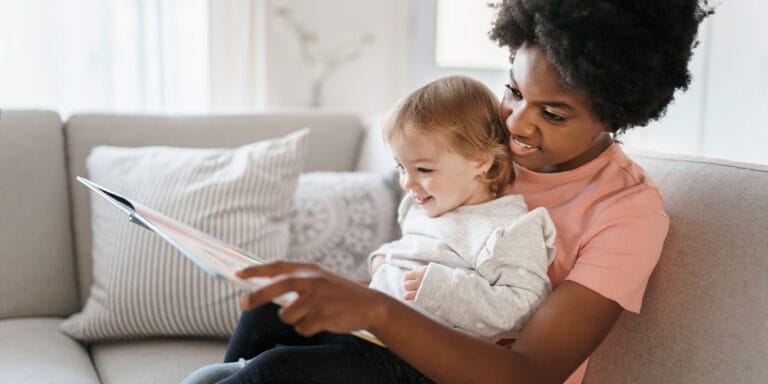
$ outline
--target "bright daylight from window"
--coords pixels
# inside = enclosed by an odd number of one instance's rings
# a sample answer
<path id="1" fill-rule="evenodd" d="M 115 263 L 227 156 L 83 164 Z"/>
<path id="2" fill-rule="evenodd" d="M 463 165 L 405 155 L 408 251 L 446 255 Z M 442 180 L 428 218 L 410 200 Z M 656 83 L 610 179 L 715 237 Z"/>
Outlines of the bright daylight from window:
<path id="1" fill-rule="evenodd" d="M 507 80 L 508 52 L 487 38 L 494 11 L 485 0 L 364 0 L 346 3 L 339 0 L 124 0 L 68 0 L 0 0 L 0 36 L 4 37 L 0 57 L 0 109 L 40 109 L 57 111 L 62 118 L 82 112 L 173 113 L 250 113 L 272 108 L 334 108 L 356 113 L 368 120 L 380 119 L 398 99 L 421 84 L 451 73 L 463 73 L 478 78 L 501 96 Z M 760 18 L 768 12 L 768 2 L 761 0 L 721 1 L 715 14 L 699 27 L 698 44 L 689 66 L 693 78 L 688 90 L 677 94 L 664 117 L 644 129 L 630 130 L 622 139 L 629 147 L 768 164 L 768 24 Z M 303 53 L 309 43 L 327 58 L 312 63 Z M 318 94 L 318 73 L 322 80 L 322 94 Z M 286 14 L 295 24 L 286 23 Z M 323 67 L 333 61 L 333 69 Z"/>

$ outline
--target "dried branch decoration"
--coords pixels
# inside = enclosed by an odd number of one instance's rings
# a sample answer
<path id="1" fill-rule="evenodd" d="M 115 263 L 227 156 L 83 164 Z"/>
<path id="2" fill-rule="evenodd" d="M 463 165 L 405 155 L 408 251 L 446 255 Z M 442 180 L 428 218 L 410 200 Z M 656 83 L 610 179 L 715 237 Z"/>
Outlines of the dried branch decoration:
<path id="1" fill-rule="evenodd" d="M 294 16 L 293 11 L 287 7 L 275 7 L 275 13 L 296 36 L 300 46 L 302 56 L 312 67 L 314 71 L 311 87 L 311 106 L 316 107 L 322 106 L 322 99 L 323 87 L 329 78 L 339 67 L 360 57 L 365 47 L 375 41 L 375 36 L 367 32 L 357 37 L 339 43 L 334 46 L 327 48 L 321 47 L 318 34 L 305 28 Z"/>

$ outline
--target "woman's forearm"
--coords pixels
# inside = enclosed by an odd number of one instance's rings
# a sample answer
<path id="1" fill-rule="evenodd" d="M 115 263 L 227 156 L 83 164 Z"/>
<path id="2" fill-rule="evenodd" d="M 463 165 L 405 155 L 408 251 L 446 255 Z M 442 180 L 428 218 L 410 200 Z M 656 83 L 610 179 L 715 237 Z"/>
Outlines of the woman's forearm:
<path id="1" fill-rule="evenodd" d="M 242 297 L 241 305 L 244 310 L 259 306 L 287 292 L 298 292 L 300 298 L 280 310 L 280 317 L 285 323 L 293 325 L 298 333 L 309 336 L 322 330 L 343 333 L 358 329 L 367 329 L 373 333 L 395 353 L 424 374 L 441 383 L 532 383 L 562 383 L 597 347 L 617 320 L 622 310 L 622 306 L 584 286 L 567 280 L 551 293 L 528 322 L 511 349 L 503 348 L 451 329 L 438 323 L 388 295 L 360 285 L 313 264 L 276 262 L 249 267 L 238 273 L 240 278 L 263 277 L 274 277 L 268 284 Z"/>
<path id="2" fill-rule="evenodd" d="M 374 324 L 370 330 L 395 353 L 417 369 L 439 383 L 510 383 L 512 379 L 519 383 L 540 382 L 526 363 L 526 357 L 518 351 L 510 350 L 451 329 L 438 323 L 397 300 L 388 297 L 382 299 L 382 303 L 377 309 Z"/>

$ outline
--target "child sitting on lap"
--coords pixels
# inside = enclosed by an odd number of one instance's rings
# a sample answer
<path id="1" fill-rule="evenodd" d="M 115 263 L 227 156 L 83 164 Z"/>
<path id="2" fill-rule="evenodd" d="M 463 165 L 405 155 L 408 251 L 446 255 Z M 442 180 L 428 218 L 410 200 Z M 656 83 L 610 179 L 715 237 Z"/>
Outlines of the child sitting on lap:
<path id="1" fill-rule="evenodd" d="M 515 337 L 551 290 L 547 270 L 554 257 L 555 228 L 545 208 L 528 211 L 525 201 L 518 195 L 496 196 L 511 180 L 508 134 L 497 113 L 499 103 L 495 95 L 479 81 L 463 76 L 448 76 L 423 86 L 398 103 L 384 127 L 384 136 L 400 169 L 400 183 L 406 194 L 399 207 L 400 239 L 383 245 L 369 256 L 373 276 L 369 287 L 403 300 L 428 315 L 457 329 L 491 341 Z M 267 304 L 244 313 L 231 340 L 224 363 L 201 368 L 186 379 L 184 383 L 290 382 L 324 382 L 345 383 L 378 382 L 432 382 L 386 348 L 349 335 L 324 332 L 308 337 L 302 336 L 280 320 L 277 305 Z"/>
<path id="2" fill-rule="evenodd" d="M 491 91 L 477 80 L 462 76 L 449 76 L 431 83 L 414 92 L 399 103 L 384 128 L 384 135 L 400 171 L 400 184 L 407 194 L 401 202 L 398 219 L 403 238 L 384 245 L 370 255 L 373 275 L 370 287 L 412 303 L 427 314 L 466 332 L 491 339 L 514 338 L 529 317 L 551 290 L 547 269 L 554 257 L 555 228 L 545 209 L 539 208 L 529 212 L 522 196 L 512 195 L 496 198 L 497 193 L 510 181 L 508 134 L 497 113 L 498 101 Z"/>

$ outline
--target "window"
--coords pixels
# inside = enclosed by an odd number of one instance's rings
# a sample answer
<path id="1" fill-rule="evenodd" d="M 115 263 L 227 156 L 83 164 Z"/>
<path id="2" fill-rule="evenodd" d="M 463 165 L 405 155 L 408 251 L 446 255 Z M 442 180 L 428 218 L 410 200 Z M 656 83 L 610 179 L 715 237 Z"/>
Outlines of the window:
<path id="1" fill-rule="evenodd" d="M 436 14 L 435 51 L 435 62 L 439 67 L 454 68 L 466 68 L 506 70 L 509 65 L 509 54 L 507 49 L 500 47 L 488 38 L 487 32 L 495 15 L 495 10 L 490 7 L 486 1 L 470 0 L 438 0 Z"/>

